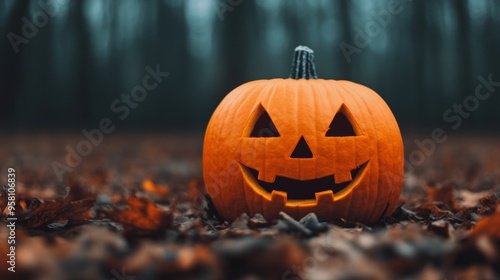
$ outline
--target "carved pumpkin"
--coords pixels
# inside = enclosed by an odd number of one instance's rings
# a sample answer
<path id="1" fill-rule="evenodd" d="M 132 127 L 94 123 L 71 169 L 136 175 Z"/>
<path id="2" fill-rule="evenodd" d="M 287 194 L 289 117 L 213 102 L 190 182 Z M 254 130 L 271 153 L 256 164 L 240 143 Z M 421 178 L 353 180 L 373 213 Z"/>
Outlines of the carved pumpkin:
<path id="1" fill-rule="evenodd" d="M 281 210 L 298 219 L 313 211 L 320 219 L 329 220 L 341 218 L 370 224 L 393 212 L 401 192 L 403 177 L 403 145 L 398 125 L 391 111 L 382 98 L 369 88 L 349 81 L 342 81 L 317 79 L 313 62 L 313 51 L 306 47 L 299 46 L 295 51 L 290 78 L 252 81 L 237 87 L 225 97 L 213 114 L 206 130 L 203 153 L 203 170 L 206 190 L 220 216 L 230 222 L 244 212 L 250 215 L 261 213 L 267 219 L 276 219 Z"/>

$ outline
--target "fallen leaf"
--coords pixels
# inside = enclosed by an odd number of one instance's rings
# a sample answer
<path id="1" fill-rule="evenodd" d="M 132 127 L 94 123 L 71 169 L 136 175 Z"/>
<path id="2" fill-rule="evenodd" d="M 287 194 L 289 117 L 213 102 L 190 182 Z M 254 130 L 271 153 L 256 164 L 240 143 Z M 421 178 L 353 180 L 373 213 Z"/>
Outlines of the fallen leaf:
<path id="1" fill-rule="evenodd" d="M 453 215 L 451 212 L 442 210 L 433 203 L 425 203 L 409 209 L 409 206 L 402 207 L 402 209 L 411 219 L 419 221 L 426 220 L 436 220 L 444 218 L 449 218 Z"/>
<path id="2" fill-rule="evenodd" d="M 145 179 L 142 184 L 142 188 L 144 191 L 155 195 L 162 199 L 166 199 L 169 197 L 170 193 L 168 186 L 164 185 L 158 185 L 156 184 L 152 181 L 148 179 Z"/>
<path id="3" fill-rule="evenodd" d="M 482 198 L 486 197 L 486 196 L 491 194 L 491 191 L 473 192 L 472 192 L 468 190 L 461 190 L 458 192 L 461 200 L 460 205 L 463 207 L 472 208 L 476 206 Z"/>
<path id="4" fill-rule="evenodd" d="M 500 206 L 494 214 L 480 219 L 476 225 L 472 230 L 471 234 L 464 239 L 463 239 L 455 257 L 455 261 L 460 265 L 469 265 L 479 263 L 490 263 L 494 267 L 500 267 L 500 261 Z"/>
<path id="5" fill-rule="evenodd" d="M 473 228 L 472 235 L 477 237 L 478 236 L 485 235 L 489 237 L 500 241 L 500 206 L 495 213 L 493 215 L 485 217 L 478 221 L 477 225 Z"/>
<path id="6" fill-rule="evenodd" d="M 112 220 L 123 225 L 123 227 L 126 233 L 137 235 L 152 235 L 160 233 L 166 229 L 172 228 L 173 220 L 173 214 L 171 210 L 159 206 L 149 199 L 144 197 L 138 197 L 133 194 L 128 197 L 126 208 L 120 208 L 113 206 L 109 209 L 103 209 L 106 215 Z"/>
<path id="7" fill-rule="evenodd" d="M 67 195 L 70 193 L 70 189 L 68 187 L 66 196 L 51 200 L 41 200 L 37 198 L 25 199 L 20 199 L 17 204 L 22 211 L 18 216 L 21 222 L 25 224 L 28 228 L 36 228 L 58 222 L 66 222 L 66 225 L 76 225 L 88 222 L 88 217 L 85 216 L 87 211 L 95 204 L 95 198 L 88 198 L 75 201 L 70 201 L 71 196 Z"/>
<path id="8" fill-rule="evenodd" d="M 481 215 L 488 215 L 494 212 L 498 204 L 499 206 L 500 204 L 500 194 L 496 193 L 498 194 L 493 193 L 493 194 L 486 196 L 479 200 L 479 205 L 476 209 L 476 213 L 480 214 Z"/>
<path id="9" fill-rule="evenodd" d="M 454 184 L 452 182 L 448 182 L 441 185 L 433 186 L 429 186 L 427 190 L 427 194 L 429 201 L 443 203 L 446 209 L 447 210 L 456 210 L 460 207 L 455 197 L 453 192 L 454 188 Z"/>

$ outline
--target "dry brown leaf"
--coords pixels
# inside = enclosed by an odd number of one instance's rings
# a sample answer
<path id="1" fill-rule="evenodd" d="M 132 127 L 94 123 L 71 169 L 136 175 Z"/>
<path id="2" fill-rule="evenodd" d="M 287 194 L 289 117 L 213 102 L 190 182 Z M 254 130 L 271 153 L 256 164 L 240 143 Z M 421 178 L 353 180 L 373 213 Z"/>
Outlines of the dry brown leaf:
<path id="1" fill-rule="evenodd" d="M 23 217 L 23 219 L 28 228 L 35 228 L 55 222 L 60 221 L 68 221 L 68 223 L 73 225 L 78 224 L 85 223 L 88 219 L 83 215 L 94 205 L 95 199 L 85 199 L 82 200 L 66 203 L 60 200 L 54 200 L 43 202 L 35 209 Z"/>
<path id="2" fill-rule="evenodd" d="M 123 209 L 115 207 L 104 211 L 110 219 L 123 225 L 125 232 L 138 235 L 147 235 L 159 233 L 168 228 L 172 228 L 173 216 L 172 212 L 157 205 L 150 199 L 143 197 L 138 197 L 133 194 L 127 199 L 127 208 Z"/>
<path id="3" fill-rule="evenodd" d="M 429 201 L 439 202 L 445 205 L 447 209 L 452 210 L 456 210 L 460 208 L 460 207 L 455 197 L 453 192 L 454 186 L 452 182 L 448 182 L 444 184 L 436 186 L 431 186 L 427 189 L 427 193 Z"/>
<path id="4" fill-rule="evenodd" d="M 485 235 L 491 238 L 498 240 L 500 240 L 500 207 L 498 207 L 496 212 L 492 215 L 484 218 L 478 221 L 477 225 L 473 228 L 472 234 L 477 237 L 483 235 Z"/>
<path id="5" fill-rule="evenodd" d="M 452 213 L 448 211 L 445 211 L 436 206 L 435 204 L 431 203 L 426 203 L 410 209 L 406 209 L 406 207 L 404 207 L 406 214 L 408 214 L 412 219 L 417 220 L 426 220 L 428 219 L 432 220 L 436 220 L 444 218 L 450 218 L 452 215 Z"/>
<path id="6" fill-rule="evenodd" d="M 166 199 L 169 197 L 170 193 L 170 189 L 166 185 L 162 185 L 156 184 L 152 181 L 148 179 L 147 179 L 143 181 L 142 185 L 142 189 L 147 192 L 151 193 L 160 197 L 161 198 Z"/>
<path id="7" fill-rule="evenodd" d="M 56 222 L 61 221 L 66 221 L 72 225 L 81 224 L 87 222 L 88 218 L 85 216 L 87 211 L 95 204 L 95 198 L 88 198 L 75 201 L 70 201 L 71 196 L 67 195 L 66 197 L 60 197 L 54 200 L 40 200 L 37 198 L 18 200 L 19 209 L 24 209 L 18 217 L 28 228 L 36 228 Z M 24 207 L 20 208 L 22 204 Z"/>
<path id="8" fill-rule="evenodd" d="M 500 267 L 500 261 L 500 206 L 493 215 L 480 219 L 477 224 L 472 230 L 471 234 L 462 241 L 456 257 L 457 261 L 461 264 L 490 263 L 494 267 Z"/>
<path id="9" fill-rule="evenodd" d="M 488 215 L 494 212 L 497 207 L 497 205 L 500 205 L 500 194 L 496 193 L 487 196 L 479 200 L 479 205 L 476 210 L 477 213 L 481 215 Z"/>
<path id="10" fill-rule="evenodd" d="M 480 199 L 481 199 L 491 194 L 491 191 L 473 192 L 472 192 L 468 190 L 459 190 L 459 196 L 461 199 L 460 205 L 463 207 L 472 208 L 476 206 L 479 203 Z"/>
<path id="11" fill-rule="evenodd" d="M 23 222 L 24 221 L 28 228 L 36 228 L 49 223 L 53 222 L 58 215 L 63 212 L 63 199 L 60 198 L 55 200 L 40 201 L 38 198 L 34 198 L 27 202 L 27 209 L 25 213 L 21 218 Z"/>

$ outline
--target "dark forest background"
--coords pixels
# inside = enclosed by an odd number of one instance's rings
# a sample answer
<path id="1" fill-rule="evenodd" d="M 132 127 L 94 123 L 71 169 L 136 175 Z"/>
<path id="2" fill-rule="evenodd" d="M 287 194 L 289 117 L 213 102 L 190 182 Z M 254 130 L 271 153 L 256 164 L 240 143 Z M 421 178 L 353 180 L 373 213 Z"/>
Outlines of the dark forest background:
<path id="1" fill-rule="evenodd" d="M 315 51 L 318 74 L 322 78 L 351 80 L 371 87 L 387 101 L 401 124 L 439 125 L 444 123 L 443 113 L 474 93 L 480 75 L 486 78 L 491 74 L 494 81 L 500 81 L 500 0 L 441 0 L 437 1 L 401 0 L 398 5 L 394 0 L 366 1 L 362 0 L 322 1 L 179 0 L 175 1 L 103 0 L 66 1 L 61 0 L 0 0 L 0 126 L 7 129 L 45 129 L 62 128 L 78 130 L 97 127 L 102 118 L 109 117 L 121 128 L 180 129 L 202 129 L 217 105 L 226 94 L 240 84 L 253 80 L 288 76 L 293 49 L 298 45 L 307 45 Z M 110 108 L 113 101 L 142 83 L 148 65 L 154 68 L 157 64 L 170 75 L 122 121 Z M 500 124 L 500 88 L 464 121 L 470 127 Z M 11 42 L 14 35 L 22 36 L 26 20 L 42 25 L 26 43 L 19 43 L 17 54 Z M 358 48 L 347 60 L 340 47 L 342 43 Z M 366 46 L 356 45 L 360 30 L 367 35 Z M 388 13 L 390 17 L 382 26 L 376 21 Z M 52 13 L 44 26 L 43 14 Z M 398 6 L 399 13 L 388 12 Z"/>

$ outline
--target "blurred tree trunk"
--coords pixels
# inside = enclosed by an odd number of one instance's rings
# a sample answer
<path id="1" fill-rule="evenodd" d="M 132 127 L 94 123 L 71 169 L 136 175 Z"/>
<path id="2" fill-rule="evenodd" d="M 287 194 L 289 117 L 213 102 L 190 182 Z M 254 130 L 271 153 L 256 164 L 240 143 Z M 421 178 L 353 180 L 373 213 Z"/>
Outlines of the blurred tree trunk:
<path id="1" fill-rule="evenodd" d="M 338 7 L 340 14 L 340 20 L 339 25 L 343 27 L 342 38 L 341 42 L 345 42 L 351 45 L 355 46 L 353 39 L 353 28 L 351 18 L 351 12 L 352 6 L 349 0 L 342 0 L 338 2 Z M 347 61 L 342 52 L 339 52 L 340 55 L 336 57 L 339 61 L 334 61 L 334 65 L 338 65 L 342 70 L 343 78 L 348 80 L 352 79 L 350 63 Z M 359 54 L 353 54 L 350 59 L 355 59 Z"/>
<path id="2" fill-rule="evenodd" d="M 74 22 L 74 27 L 76 31 L 75 54 L 75 86 L 73 87 L 75 91 L 77 116 L 82 124 L 90 122 L 92 115 L 92 93 L 89 86 L 91 83 L 90 71 L 94 71 L 91 41 L 87 23 L 83 11 L 85 1 L 82 0 L 72 3 L 70 17 Z"/>
<path id="3" fill-rule="evenodd" d="M 471 45 L 470 22 L 467 5 L 468 5 L 467 1 L 453 1 L 458 23 L 458 31 L 456 45 L 458 49 L 458 53 L 460 57 L 456 57 L 460 63 L 457 80 L 462 82 L 464 84 L 461 88 L 460 97 L 463 98 L 474 93 L 474 91 L 477 74 L 475 76 L 472 72 L 471 51 Z"/>
<path id="4" fill-rule="evenodd" d="M 413 81 L 413 94 L 417 96 L 417 102 L 416 106 L 413 106 L 414 111 L 410 113 L 414 116 L 422 116 L 425 111 L 425 106 L 427 101 L 425 92 L 427 85 L 425 74 L 426 67 L 425 62 L 427 38 L 426 3 L 423 1 L 413 1 L 412 24 L 411 28 L 413 41 L 412 43 L 413 49 L 412 53 L 413 55 L 414 73 L 415 73 Z M 417 118 L 416 121 L 420 121 Z"/>
<path id="5" fill-rule="evenodd" d="M 188 118 L 196 116 L 196 112 L 186 112 L 187 104 L 190 100 L 187 92 L 189 76 L 193 73 L 189 71 L 190 63 L 189 49 L 187 43 L 187 22 L 185 9 L 186 5 L 186 1 L 166 1 L 158 0 L 156 3 L 157 21 L 155 27 L 156 35 L 154 35 L 153 44 L 145 47 L 149 54 L 147 58 L 147 64 L 153 68 L 159 63 L 161 71 L 169 72 L 170 76 L 161 84 L 155 89 L 154 98 L 158 101 L 153 103 L 157 111 L 163 111 L 162 116 L 154 116 L 153 122 L 160 126 L 180 128 L 184 128 Z M 164 110 L 166 104 L 176 104 L 175 107 L 171 105 L 172 110 Z M 161 95 L 161 88 L 168 90 Z M 168 82 L 168 87 L 164 85 Z"/>
<path id="6" fill-rule="evenodd" d="M 1 100 L 0 105 L 0 120 L 8 120 L 9 117 L 13 118 L 15 107 L 16 109 L 15 103 L 17 102 L 16 97 L 20 90 L 23 78 L 22 65 L 23 52 L 26 45 L 21 43 L 18 47 L 20 51 L 16 54 L 9 39 L 4 37 L 2 41 L 3 42 L 2 49 L 2 61 L 0 64 L 0 96 Z M 22 29 L 23 23 L 20 18 L 29 15 L 29 1 L 16 1 L 9 15 L 6 20 L 2 34 L 8 34 L 12 32 L 22 37 Z"/>
<path id="7" fill-rule="evenodd" d="M 223 17 L 218 24 L 221 28 L 222 40 L 221 52 L 219 55 L 223 69 L 223 78 L 225 82 L 222 90 L 218 92 L 219 97 L 226 95 L 231 90 L 245 82 L 247 59 L 255 52 L 265 52 L 265 50 L 255 50 L 253 47 L 257 45 L 254 38 L 249 37 L 251 26 L 255 19 L 256 5 L 254 1 L 243 1 L 240 5 L 233 7 L 233 11 L 228 11 L 224 13 Z M 224 3 L 232 1 L 219 1 Z"/>
<path id="8" fill-rule="evenodd" d="M 480 69 L 480 73 L 476 73 L 476 76 L 480 75 L 487 79 L 487 75 L 492 74 L 492 79 L 496 81 L 500 80 L 500 67 L 498 66 L 500 61 L 500 28 L 497 27 L 500 25 L 500 9 L 495 9 L 495 4 L 490 2 L 489 12 L 486 17 L 486 18 L 481 26 L 483 32 L 478 34 L 482 35 L 479 41 L 483 44 L 478 48 L 479 50 L 482 64 Z M 484 116 L 484 120 L 490 124 L 498 125 L 500 122 L 500 110 L 498 110 L 498 100 L 500 100 L 499 93 L 500 89 L 498 89 L 493 93 L 497 97 L 491 96 L 492 99 L 496 98 L 497 102 L 492 102 L 486 101 L 485 104 L 481 104 L 483 114 Z"/>

